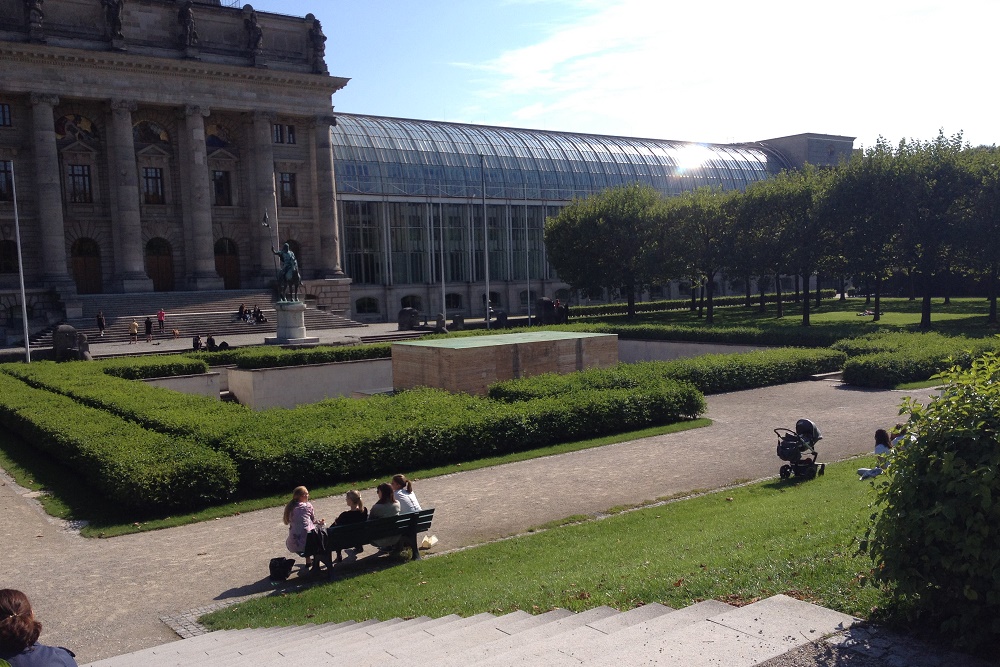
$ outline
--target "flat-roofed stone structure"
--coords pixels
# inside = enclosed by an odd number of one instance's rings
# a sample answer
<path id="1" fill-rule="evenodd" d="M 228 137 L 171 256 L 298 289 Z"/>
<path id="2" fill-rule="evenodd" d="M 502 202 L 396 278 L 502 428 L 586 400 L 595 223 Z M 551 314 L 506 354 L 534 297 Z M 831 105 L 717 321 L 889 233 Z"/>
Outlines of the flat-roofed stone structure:
<path id="1" fill-rule="evenodd" d="M 424 386 L 484 396 L 490 384 L 500 381 L 549 373 L 570 373 L 590 368 L 607 368 L 618 363 L 618 335 L 545 331 L 395 343 L 392 349 L 393 388 L 399 390 Z"/>

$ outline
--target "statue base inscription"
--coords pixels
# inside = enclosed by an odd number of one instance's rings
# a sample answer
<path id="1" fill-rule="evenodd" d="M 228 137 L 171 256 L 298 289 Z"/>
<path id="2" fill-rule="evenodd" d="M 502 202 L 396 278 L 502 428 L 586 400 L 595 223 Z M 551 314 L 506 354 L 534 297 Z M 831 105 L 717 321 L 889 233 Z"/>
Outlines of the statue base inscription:
<path id="1" fill-rule="evenodd" d="M 277 328 L 276 337 L 265 337 L 265 344 L 278 345 L 314 345 L 319 343 L 319 337 L 308 337 L 304 321 L 304 315 L 306 308 L 304 303 L 297 301 L 280 301 L 275 304 Z"/>

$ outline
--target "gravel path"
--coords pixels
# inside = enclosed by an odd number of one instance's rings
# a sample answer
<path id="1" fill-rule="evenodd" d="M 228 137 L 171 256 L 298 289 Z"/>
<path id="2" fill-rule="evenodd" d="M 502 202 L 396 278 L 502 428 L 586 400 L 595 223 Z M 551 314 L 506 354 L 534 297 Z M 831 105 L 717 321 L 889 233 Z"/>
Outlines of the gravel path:
<path id="1" fill-rule="evenodd" d="M 811 417 L 825 434 L 818 448 L 822 460 L 831 461 L 871 451 L 873 430 L 895 424 L 903 392 L 854 390 L 832 382 L 805 382 L 708 397 L 708 416 L 714 423 L 708 428 L 632 441 L 573 453 L 419 481 L 415 489 L 423 505 L 437 507 L 433 532 L 442 540 L 434 550 L 452 549 L 522 532 L 531 527 L 571 515 L 599 513 L 611 507 L 694 490 L 716 488 L 736 481 L 774 476 L 781 463 L 774 454 L 774 427 L 793 427 L 796 418 Z M 0 481 L 0 542 L 6 547 L 0 586 L 23 589 L 31 598 L 45 626 L 42 641 L 72 647 L 81 663 L 128 652 L 177 639 L 158 618 L 270 588 L 266 580 L 268 558 L 283 554 L 285 531 L 278 508 L 219 519 L 201 524 L 104 540 L 84 539 L 50 517 L 5 476 Z M 341 497 L 316 501 L 317 516 L 332 517 L 341 510 Z M 370 505 L 373 491 L 363 493 Z"/>

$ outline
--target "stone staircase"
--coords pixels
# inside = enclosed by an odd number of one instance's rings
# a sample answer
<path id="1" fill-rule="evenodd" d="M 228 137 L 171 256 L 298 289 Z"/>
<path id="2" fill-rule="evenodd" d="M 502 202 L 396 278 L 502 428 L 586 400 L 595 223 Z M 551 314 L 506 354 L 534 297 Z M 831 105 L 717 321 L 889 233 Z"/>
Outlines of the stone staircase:
<path id="1" fill-rule="evenodd" d="M 112 342 L 128 342 L 128 326 L 134 318 L 140 326 L 139 340 L 144 340 L 144 321 L 147 316 L 153 320 L 154 339 L 170 337 L 172 329 L 178 329 L 182 338 L 190 339 L 193 335 L 213 335 L 219 342 L 227 336 L 255 333 L 274 333 L 277 327 L 272 292 L 256 290 L 228 290 L 224 291 L 168 292 L 88 295 L 77 297 L 83 304 L 83 317 L 64 321 L 86 335 L 91 343 Z M 308 331 L 366 326 L 344 317 L 309 306 L 305 312 L 305 324 Z M 238 319 L 237 312 L 241 303 L 251 308 L 255 305 L 260 307 L 268 321 L 260 324 L 249 324 Z M 51 347 L 53 328 L 32 337 L 32 347 Z M 105 335 L 100 337 L 96 323 L 96 314 L 103 310 L 107 326 Z M 156 314 L 161 307 L 166 312 L 165 333 L 159 335 Z"/>
<path id="2" fill-rule="evenodd" d="M 549 667 L 589 665 L 649 665 L 750 667 L 849 627 L 859 619 L 779 594 L 740 608 L 710 599 L 679 610 L 653 603 L 624 612 L 601 606 L 578 614 L 559 609 L 536 615 L 518 611 L 498 617 L 485 613 L 466 618 L 450 615 L 435 619 L 424 617 L 243 630 L 219 631 L 92 663 L 91 667 L 245 666 L 336 665 L 353 667 L 424 664 L 439 667 L 542 665 Z"/>

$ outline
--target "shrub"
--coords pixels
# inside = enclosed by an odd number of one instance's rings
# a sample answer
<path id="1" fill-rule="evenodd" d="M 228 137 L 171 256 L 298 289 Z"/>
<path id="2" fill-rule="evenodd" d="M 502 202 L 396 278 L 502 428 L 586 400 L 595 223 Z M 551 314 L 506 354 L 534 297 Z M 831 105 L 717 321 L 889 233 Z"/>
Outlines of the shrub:
<path id="1" fill-rule="evenodd" d="M 968 368 L 972 361 L 987 351 L 998 349 L 997 339 L 970 339 L 963 336 L 950 337 L 937 333 L 914 333 L 893 332 L 889 333 L 874 333 L 851 340 L 838 341 L 833 347 L 847 353 L 851 358 L 845 363 L 843 377 L 845 382 L 853 385 L 877 388 L 891 388 L 904 383 L 926 380 L 955 364 Z"/>
<path id="2" fill-rule="evenodd" d="M 627 303 L 610 303 L 571 307 L 571 313 L 574 317 L 579 316 L 584 317 L 623 314 L 627 313 Z M 661 300 L 646 302 L 639 302 L 634 305 L 637 313 L 688 309 L 691 303 L 690 297 L 683 299 Z M 712 303 L 716 306 L 744 306 L 746 302 L 745 294 L 738 296 L 715 296 Z M 836 296 L 836 290 L 822 290 L 822 298 L 830 299 Z M 782 294 L 782 302 L 792 302 L 796 297 L 794 293 Z M 776 294 L 765 294 L 766 303 L 773 303 L 777 301 Z M 752 296 L 752 305 L 758 305 L 760 301 L 760 294 Z"/>
<path id="3" fill-rule="evenodd" d="M 827 350 L 778 349 L 738 354 L 706 355 L 691 359 L 620 364 L 611 369 L 592 369 L 579 373 L 567 375 L 551 374 L 502 382 L 492 385 L 488 394 L 496 400 L 522 400 L 558 395 L 581 389 L 604 389 L 654 386 L 658 382 L 676 380 L 690 383 L 700 391 L 707 394 L 740 390 L 804 380 L 815 374 L 839 370 L 846 357 L 842 352 Z"/>
<path id="4" fill-rule="evenodd" d="M 895 448 L 886 472 L 875 484 L 877 508 L 861 546 L 873 560 L 875 581 L 894 587 L 900 603 L 896 613 L 909 615 L 908 623 L 930 624 L 965 649 L 991 648 L 1000 637 L 1000 413 L 1000 359 L 992 352 L 972 362 L 968 370 L 954 366 L 939 376 L 946 385 L 941 395 L 924 406 L 910 398 L 903 405 L 909 416 L 908 428 L 917 438 Z"/>
<path id="5" fill-rule="evenodd" d="M 128 508 L 141 511 L 196 507 L 227 499 L 237 485 L 236 468 L 228 457 L 188 439 L 175 438 L 151 431 L 102 411 L 81 405 L 67 397 L 31 387 L 16 378 L 0 373 L 0 424 L 80 473 L 81 477 L 107 499 Z"/>
<path id="6" fill-rule="evenodd" d="M 152 378 L 200 374 L 208 372 L 208 364 L 203 361 L 179 355 L 151 356 L 133 358 L 115 358 L 94 362 L 96 366 L 108 375 L 129 380 L 136 380 Z M 85 366 L 90 364 L 80 364 Z"/>

